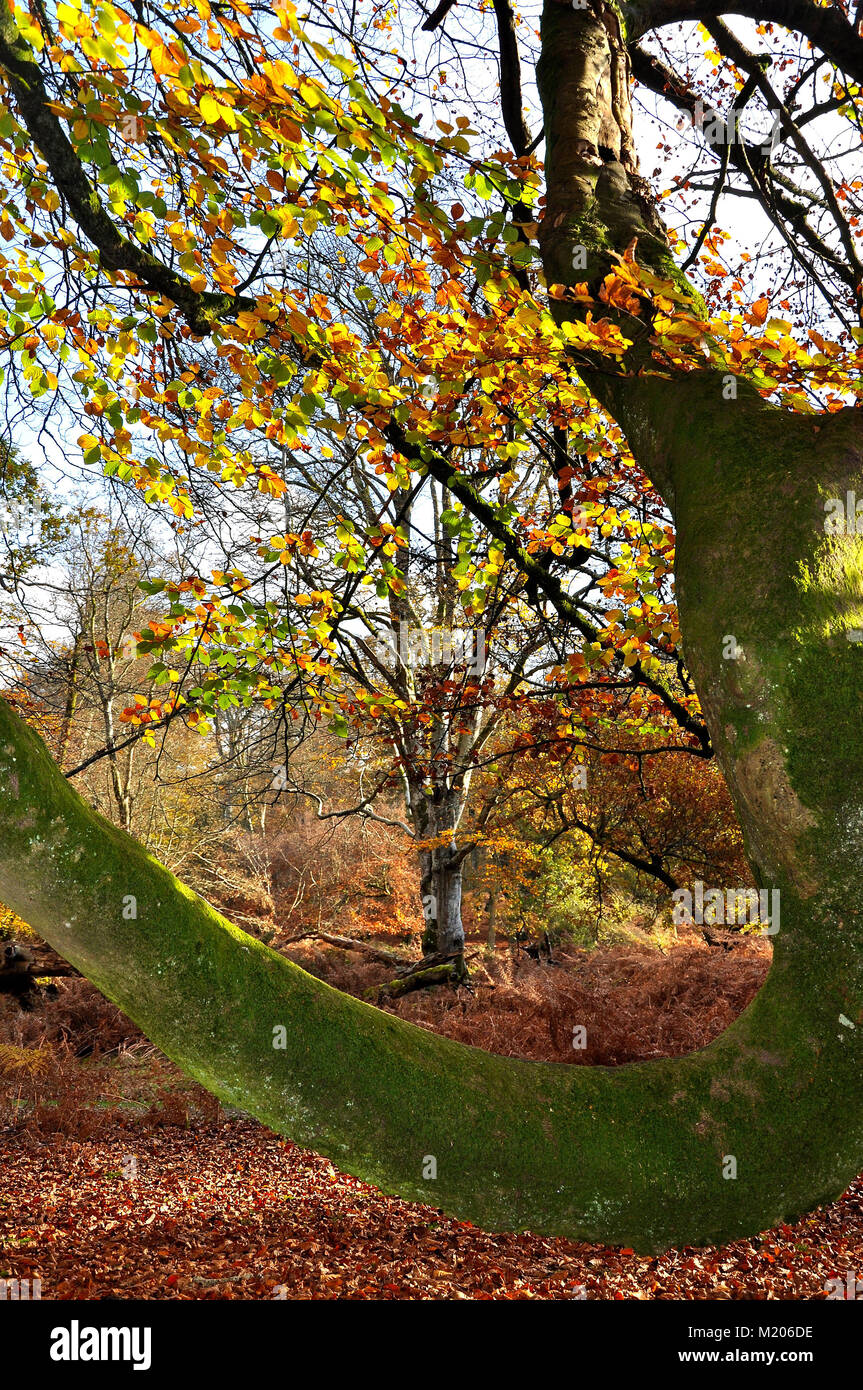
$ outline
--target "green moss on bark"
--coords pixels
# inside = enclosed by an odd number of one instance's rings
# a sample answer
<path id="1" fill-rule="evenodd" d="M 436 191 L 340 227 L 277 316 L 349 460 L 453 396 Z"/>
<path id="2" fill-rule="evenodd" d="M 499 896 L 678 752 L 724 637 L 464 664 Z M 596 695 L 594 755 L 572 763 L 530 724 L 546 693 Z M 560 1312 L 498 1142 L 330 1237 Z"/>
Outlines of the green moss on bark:
<path id="1" fill-rule="evenodd" d="M 686 657 L 744 832 L 757 883 L 780 891 L 781 921 L 770 980 L 749 1010 L 721 1039 L 700 1054 L 649 1070 L 634 1067 L 601 1082 L 615 1099 L 602 1117 L 621 1145 L 606 1149 L 611 1184 L 622 1188 L 635 1116 L 649 1103 L 642 1162 L 658 1175 L 657 1202 L 675 1242 L 750 1233 L 776 1220 L 777 1203 L 798 1211 L 837 1191 L 843 1166 L 849 1177 L 861 1167 L 861 1080 L 857 1074 L 863 1018 L 863 895 L 860 884 L 863 802 L 854 780 L 861 749 L 859 714 L 863 677 L 863 644 L 847 641 L 863 610 L 860 542 L 824 537 L 823 498 L 863 490 L 863 448 L 859 410 L 823 417 L 789 415 L 768 405 L 750 384 L 708 369 L 665 380 L 636 370 L 650 362 L 631 351 L 625 375 L 600 364 L 584 377 L 625 433 L 636 459 L 665 497 L 677 529 L 676 582 Z M 539 79 L 549 148 L 547 213 L 541 236 L 547 280 L 572 285 L 586 276 L 570 263 L 573 241 L 589 241 L 594 282 L 635 237 L 639 261 L 673 274 L 658 219 L 632 162 L 600 158 L 594 130 L 612 125 L 604 73 L 609 68 L 607 6 L 580 12 L 546 0 Z M 633 1177 L 631 1214 L 638 1210 L 644 1235 L 630 1238 L 635 1246 L 656 1242 L 658 1222 L 648 1228 L 645 1184 Z M 738 1176 L 711 1189 L 710 1165 L 721 1151 L 737 1159 Z M 554 305 L 559 318 L 578 310 L 563 299 Z M 628 1119 L 614 1106 L 625 1095 L 634 1110 Z M 625 132 L 627 113 L 614 118 Z"/>
<path id="2" fill-rule="evenodd" d="M 641 1250 L 731 1238 L 791 1217 L 840 1192 L 863 1163 L 863 983 L 856 941 L 840 932 L 798 951 L 811 908 L 792 893 L 782 902 L 783 928 L 770 981 L 742 1019 L 710 1048 L 683 1059 L 609 1069 L 532 1063 L 493 1056 L 430 1034 L 330 988 L 237 929 L 182 885 L 126 835 L 101 820 L 66 784 L 35 734 L 6 705 L 0 707 L 0 896 L 123 1008 L 166 1053 L 216 1094 L 390 1193 L 427 1201 L 492 1229 L 522 1229 L 632 1245 Z M 422 1179 L 427 1155 L 437 1158 L 437 1180 Z M 722 1177 L 727 1155 L 737 1158 L 737 1180 Z M 840 1013 L 861 1023 L 853 1030 L 838 1022 Z M 122 914 L 135 896 L 137 918 Z"/>

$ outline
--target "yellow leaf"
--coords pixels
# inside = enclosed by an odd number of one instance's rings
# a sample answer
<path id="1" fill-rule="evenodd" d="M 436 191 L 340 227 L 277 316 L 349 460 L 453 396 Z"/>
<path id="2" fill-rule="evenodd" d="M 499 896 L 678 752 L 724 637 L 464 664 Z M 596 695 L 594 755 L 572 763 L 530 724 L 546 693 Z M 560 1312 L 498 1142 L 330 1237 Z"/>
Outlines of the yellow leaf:
<path id="1" fill-rule="evenodd" d="M 201 99 L 199 105 L 201 113 L 205 121 L 209 124 L 214 124 L 220 119 L 221 111 L 220 106 L 211 95 L 205 94 Z"/>
<path id="2" fill-rule="evenodd" d="M 237 119 L 233 110 L 230 106 L 218 101 L 210 93 L 205 93 L 199 104 L 199 108 L 203 117 L 207 124 L 214 124 L 221 121 L 231 129 L 237 129 Z"/>

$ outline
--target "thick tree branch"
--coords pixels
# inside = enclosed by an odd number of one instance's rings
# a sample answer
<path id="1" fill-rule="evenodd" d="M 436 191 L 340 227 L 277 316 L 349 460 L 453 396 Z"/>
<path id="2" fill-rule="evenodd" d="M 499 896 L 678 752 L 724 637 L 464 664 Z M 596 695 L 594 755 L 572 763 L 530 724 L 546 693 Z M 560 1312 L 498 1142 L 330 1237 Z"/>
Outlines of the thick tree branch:
<path id="1" fill-rule="evenodd" d="M 500 59 L 501 112 L 506 130 L 515 154 L 520 157 L 528 153 L 532 143 L 532 137 L 524 117 L 520 61 L 513 13 L 509 0 L 494 0 L 494 8 L 497 24 Z"/>
<path id="2" fill-rule="evenodd" d="M 427 32 L 431 32 L 438 28 L 454 5 L 457 0 L 441 0 L 441 2 L 423 24 L 422 29 Z"/>
<path id="3" fill-rule="evenodd" d="M 651 30 L 682 21 L 706 21 L 733 14 L 762 22 L 772 22 L 804 35 L 841 70 L 857 81 L 863 81 L 863 39 L 859 24 L 854 28 L 837 6 L 827 7 L 814 4 L 811 0 L 630 0 L 622 6 L 625 17 L 628 43 L 633 42 Z"/>

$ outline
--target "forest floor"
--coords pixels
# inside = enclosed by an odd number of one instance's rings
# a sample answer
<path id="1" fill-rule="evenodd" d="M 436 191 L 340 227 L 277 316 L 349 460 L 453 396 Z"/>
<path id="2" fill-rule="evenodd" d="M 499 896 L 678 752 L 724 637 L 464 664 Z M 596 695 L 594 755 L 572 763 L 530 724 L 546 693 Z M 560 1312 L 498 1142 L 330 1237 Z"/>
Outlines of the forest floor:
<path id="1" fill-rule="evenodd" d="M 91 1140 L 23 1135 L 5 1144 L 0 1174 L 0 1277 L 40 1278 L 42 1299 L 654 1299 L 824 1299 L 827 1281 L 863 1269 L 863 1183 L 857 1182 L 840 1200 L 791 1225 L 718 1248 L 687 1248 L 645 1258 L 631 1251 L 521 1234 L 496 1235 L 447 1217 L 433 1207 L 389 1198 L 246 1119 L 232 1116 L 220 1124 L 143 1130 L 116 1127 Z M 138 1175 L 126 1179 L 133 1159 Z"/>
<path id="2" fill-rule="evenodd" d="M 432 1207 L 391 1199 L 236 1112 L 229 1113 L 174 1068 L 83 980 L 63 986 L 58 999 L 29 1014 L 15 1013 L 8 999 L 0 1018 L 0 1278 L 40 1279 L 42 1299 L 760 1299 L 825 1298 L 829 1281 L 863 1269 L 863 1178 L 834 1203 L 797 1222 L 721 1248 L 688 1248 L 649 1258 L 619 1249 L 523 1234 L 489 1234 Z M 688 1051 L 709 1041 L 745 1006 L 763 980 L 769 957 L 755 941 L 725 953 L 689 943 L 664 956 L 637 949 L 563 955 L 556 968 L 503 956 L 475 970 L 475 993 L 410 996 L 395 1006 L 402 1017 L 496 1051 L 575 1063 L 610 1062 Z M 360 995 L 388 977 L 388 968 L 304 943 L 303 965 Z M 587 1026 L 588 1049 L 572 1051 L 573 1024 Z"/>

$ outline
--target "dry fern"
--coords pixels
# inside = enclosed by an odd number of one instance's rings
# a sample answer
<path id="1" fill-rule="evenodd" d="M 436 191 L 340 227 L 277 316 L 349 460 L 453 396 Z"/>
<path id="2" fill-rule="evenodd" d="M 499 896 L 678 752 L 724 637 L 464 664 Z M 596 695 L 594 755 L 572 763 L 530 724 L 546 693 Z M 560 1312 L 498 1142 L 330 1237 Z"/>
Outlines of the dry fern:
<path id="1" fill-rule="evenodd" d="M 44 1073 L 51 1060 L 51 1051 L 47 1048 L 20 1047 L 6 1043 L 0 1043 L 0 1073 L 7 1075 L 24 1072 L 31 1076 L 35 1076 Z"/>

